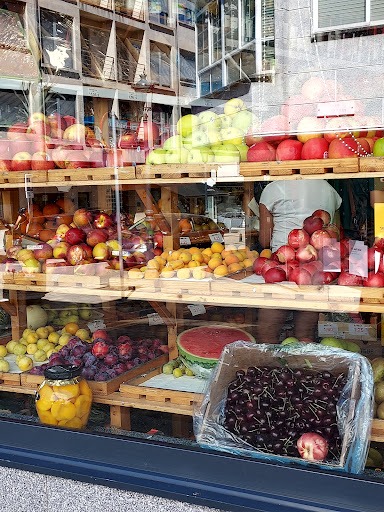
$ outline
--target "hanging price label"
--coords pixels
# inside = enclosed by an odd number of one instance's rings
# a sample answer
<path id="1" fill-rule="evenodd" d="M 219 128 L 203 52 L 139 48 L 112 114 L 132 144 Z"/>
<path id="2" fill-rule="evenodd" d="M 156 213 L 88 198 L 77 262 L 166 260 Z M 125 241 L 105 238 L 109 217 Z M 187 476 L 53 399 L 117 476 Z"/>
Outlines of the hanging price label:
<path id="1" fill-rule="evenodd" d="M 338 324 L 334 322 L 329 322 L 325 323 L 319 323 L 318 327 L 318 331 L 319 335 L 331 336 L 335 336 L 338 335 Z"/>
<path id="2" fill-rule="evenodd" d="M 357 324 L 353 323 L 348 325 L 349 334 L 352 335 L 363 335 L 368 336 L 369 334 L 369 326 L 365 324 Z"/>
<path id="3" fill-rule="evenodd" d="M 107 328 L 103 320 L 99 319 L 95 320 L 94 320 L 88 323 L 88 327 L 91 332 L 92 333 L 93 333 L 98 330 Z"/>
<path id="4" fill-rule="evenodd" d="M 148 321 L 150 326 L 153 325 L 157 325 L 164 324 L 164 322 L 160 315 L 157 313 L 152 313 L 147 315 Z"/>
<path id="5" fill-rule="evenodd" d="M 27 248 L 28 250 L 32 250 L 32 251 L 36 249 L 42 249 L 43 247 L 43 245 L 39 245 L 35 244 L 36 245 L 28 245 Z"/>
<path id="6" fill-rule="evenodd" d="M 191 245 L 191 242 L 189 237 L 180 237 L 180 245 L 184 246 L 189 245 Z"/>
<path id="7" fill-rule="evenodd" d="M 193 317 L 201 314 L 205 314 L 206 312 L 204 305 L 200 304 L 193 304 L 187 306 L 190 311 Z"/>
<path id="8" fill-rule="evenodd" d="M 221 234 L 222 233 L 213 233 L 208 235 L 212 243 L 217 242 L 221 243 L 223 242 L 223 238 Z"/>

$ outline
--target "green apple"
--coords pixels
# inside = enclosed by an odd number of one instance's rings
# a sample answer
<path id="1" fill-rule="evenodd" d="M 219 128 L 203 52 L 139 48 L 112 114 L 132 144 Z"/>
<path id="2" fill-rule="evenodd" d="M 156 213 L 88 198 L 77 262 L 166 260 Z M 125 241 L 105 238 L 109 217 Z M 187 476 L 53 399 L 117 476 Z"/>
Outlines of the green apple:
<path id="1" fill-rule="evenodd" d="M 293 343 L 297 343 L 300 341 L 295 337 L 289 337 L 285 339 L 284 339 L 282 343 L 280 344 L 283 345 L 287 345 Z"/>
<path id="2" fill-rule="evenodd" d="M 171 150 L 182 147 L 183 143 L 183 139 L 181 135 L 175 135 L 170 137 L 165 141 L 163 145 L 163 149 L 168 150 L 166 151 Z"/>
<path id="3" fill-rule="evenodd" d="M 236 145 L 236 146 L 240 154 L 240 160 L 241 162 L 246 161 L 244 162 L 248 161 L 247 159 L 247 155 L 249 147 L 246 144 L 242 143 L 244 144 Z"/>
<path id="4" fill-rule="evenodd" d="M 213 148 L 214 155 L 215 157 L 214 161 L 220 163 L 227 163 L 240 162 L 240 154 L 235 144 L 230 143 L 226 143 L 219 146 Z"/>
<path id="5" fill-rule="evenodd" d="M 207 131 L 205 130 L 197 129 L 199 130 L 194 130 L 192 133 L 192 147 L 194 148 L 204 146 L 208 144 L 209 144 L 208 135 Z"/>
<path id="6" fill-rule="evenodd" d="M 165 156 L 167 152 L 166 150 L 158 148 L 154 150 L 149 153 L 146 159 L 146 164 L 153 165 L 160 165 L 165 163 Z"/>
<path id="7" fill-rule="evenodd" d="M 217 114 L 212 111 L 208 110 L 202 112 L 198 114 L 199 124 L 200 124 L 200 128 L 206 128 L 211 127 L 220 130 L 221 126 L 221 121 Z"/>
<path id="8" fill-rule="evenodd" d="M 192 132 L 194 128 L 197 128 L 199 121 L 198 117 L 192 114 L 187 114 L 179 119 L 177 123 L 177 132 L 184 137 L 188 136 Z"/>
<path id="9" fill-rule="evenodd" d="M 178 148 L 168 151 L 167 152 L 165 156 L 165 163 L 169 164 L 178 163 L 187 163 L 189 151 L 187 150 L 183 147 L 179 148 Z"/>
<path id="10" fill-rule="evenodd" d="M 384 137 L 377 139 L 374 144 L 373 151 L 373 156 L 384 156 Z"/>
<path id="11" fill-rule="evenodd" d="M 200 149 L 196 148 L 192 148 L 189 152 L 188 157 L 188 163 L 203 163 L 202 155 Z"/>
<path id="12" fill-rule="evenodd" d="M 230 127 L 232 123 L 233 115 L 220 114 L 219 117 L 219 119 L 221 123 L 221 129 L 229 128 Z"/>
<path id="13" fill-rule="evenodd" d="M 250 125 L 255 124 L 258 122 L 258 118 L 251 112 L 248 110 L 242 110 L 233 116 L 231 125 L 232 127 L 240 129 L 244 134 L 246 133 Z"/>
<path id="14" fill-rule="evenodd" d="M 2 359 L 0 361 L 0 372 L 9 372 L 10 367 L 8 362 L 6 360 Z"/>
<path id="15" fill-rule="evenodd" d="M 211 148 L 207 147 L 203 148 L 201 148 L 200 151 L 202 158 L 202 162 L 205 163 L 210 163 L 214 161 L 214 156 L 215 156 Z"/>
<path id="16" fill-rule="evenodd" d="M 333 337 L 326 337 L 328 338 L 323 338 L 321 342 L 322 345 L 330 346 L 344 349 L 344 345 L 343 340 L 338 339 Z"/>
<path id="17" fill-rule="evenodd" d="M 244 101 L 239 98 L 233 98 L 226 102 L 224 106 L 224 113 L 228 115 L 235 114 L 240 111 L 246 109 L 246 105 L 245 105 Z"/>
<path id="18" fill-rule="evenodd" d="M 190 134 L 186 137 L 183 137 L 182 140 L 183 147 L 188 150 L 192 149 L 193 146 L 192 141 L 192 134 Z"/>
<path id="19" fill-rule="evenodd" d="M 207 133 L 209 143 L 212 148 L 218 146 L 222 145 L 221 137 L 220 136 L 220 132 L 217 131 L 213 129 L 209 129 Z"/>
<path id="20" fill-rule="evenodd" d="M 220 131 L 220 136 L 224 144 L 225 143 L 230 143 L 235 145 L 239 145 L 242 144 L 243 140 L 244 134 L 240 129 L 232 127 L 230 127 Z"/>
<path id="21" fill-rule="evenodd" d="M 41 265 L 39 261 L 34 258 L 31 258 L 23 262 L 23 264 L 22 271 L 26 273 L 37 273 L 41 272 Z"/>

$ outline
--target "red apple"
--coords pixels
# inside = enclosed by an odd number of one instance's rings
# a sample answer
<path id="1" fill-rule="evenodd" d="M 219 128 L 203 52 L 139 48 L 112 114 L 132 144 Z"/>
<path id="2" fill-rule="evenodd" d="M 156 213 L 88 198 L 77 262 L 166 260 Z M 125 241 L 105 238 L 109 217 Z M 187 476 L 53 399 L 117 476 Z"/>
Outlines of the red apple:
<path id="1" fill-rule="evenodd" d="M 53 249 L 49 244 L 45 243 L 44 243 L 37 246 L 39 248 L 34 249 L 34 256 L 37 260 L 42 261 L 46 260 L 50 258 L 53 258 Z"/>
<path id="2" fill-rule="evenodd" d="M 357 148 L 360 156 L 367 156 L 371 154 L 372 153 L 371 148 L 369 143 L 366 139 L 362 137 L 358 137 L 357 139 L 356 137 L 357 144 Z"/>
<path id="3" fill-rule="evenodd" d="M 318 259 L 317 251 L 312 245 L 308 244 L 307 246 L 302 246 L 297 249 L 296 256 L 296 260 L 302 263 L 308 263 L 314 261 Z"/>
<path id="4" fill-rule="evenodd" d="M 78 228 L 71 228 L 64 234 L 65 241 L 71 245 L 75 245 L 80 244 L 80 243 L 85 241 L 86 236 L 84 231 L 82 229 Z"/>
<path id="5" fill-rule="evenodd" d="M 159 137 L 159 131 L 158 127 L 155 123 L 144 120 L 139 123 L 139 125 L 136 132 L 137 140 L 139 144 L 145 147 L 153 147 L 156 143 Z"/>
<path id="6" fill-rule="evenodd" d="M 282 115 L 278 115 L 270 118 L 266 120 L 262 123 L 261 130 L 262 137 L 264 141 L 268 142 L 272 142 L 282 141 L 289 138 L 289 125 L 288 118 Z"/>
<path id="7" fill-rule="evenodd" d="M 67 124 L 65 120 L 61 115 L 57 113 L 54 113 L 49 115 L 47 119 L 51 129 L 58 129 L 63 131 L 67 128 Z"/>
<path id="8" fill-rule="evenodd" d="M 256 143 L 250 147 L 247 153 L 247 158 L 248 162 L 253 162 L 272 161 L 276 160 L 276 151 L 274 147 L 266 142 L 262 141 Z"/>
<path id="9" fill-rule="evenodd" d="M 339 228 L 334 224 L 329 224 L 329 225 L 325 227 L 325 229 L 333 239 L 338 240 L 340 239 L 340 235 Z"/>
<path id="10" fill-rule="evenodd" d="M 322 229 L 324 224 L 323 220 L 319 217 L 315 217 L 311 216 L 306 218 L 303 223 L 303 227 L 306 232 L 311 236 L 315 231 L 320 230 Z"/>
<path id="11" fill-rule="evenodd" d="M 66 127 L 68 127 L 72 125 L 77 123 L 77 121 L 75 117 L 68 115 L 64 115 L 63 118 L 66 124 Z"/>
<path id="12" fill-rule="evenodd" d="M 363 153 L 358 147 L 357 141 L 350 137 L 346 137 L 341 140 L 337 139 L 333 139 L 329 146 L 329 159 L 343 158 L 347 158 L 354 157 L 363 156 Z"/>
<path id="13" fill-rule="evenodd" d="M 136 134 L 132 132 L 128 132 L 128 133 L 123 134 L 120 138 L 118 142 L 118 148 L 123 149 L 129 149 L 136 148 L 138 144 L 137 136 Z"/>
<path id="14" fill-rule="evenodd" d="M 328 446 L 326 440 L 321 436 L 319 434 L 310 432 L 304 434 L 298 439 L 297 444 L 297 448 L 301 457 L 304 459 L 311 461 L 319 460 L 320 461 L 325 459 L 328 453 Z"/>
<path id="15" fill-rule="evenodd" d="M 297 249 L 302 246 L 310 244 L 309 243 L 310 237 L 308 233 L 303 229 L 293 229 L 288 235 L 288 243 L 292 248 Z"/>
<path id="16" fill-rule="evenodd" d="M 301 141 L 289 139 L 287 140 L 283 140 L 278 146 L 276 152 L 276 161 L 295 160 L 301 160 L 301 153 L 303 145 Z"/>
<path id="17" fill-rule="evenodd" d="M 264 257 L 260 257 L 253 261 L 253 270 L 256 275 L 261 275 L 261 271 L 262 267 L 269 259 Z"/>
<path id="18" fill-rule="evenodd" d="M 31 125 L 30 123 L 27 129 L 27 138 L 31 138 L 31 140 L 35 140 L 35 135 L 43 136 L 50 135 L 50 127 L 45 121 L 41 120 L 42 121 L 34 121 Z"/>
<path id="19" fill-rule="evenodd" d="M 361 276 L 351 274 L 347 271 L 342 271 L 339 276 L 338 281 L 338 285 L 345 286 L 362 286 L 363 282 Z"/>
<path id="20" fill-rule="evenodd" d="M 331 216 L 330 215 L 327 211 L 320 209 L 318 209 L 312 213 L 312 217 L 314 218 L 318 218 L 322 219 L 323 223 L 326 225 L 328 225 L 329 224 L 331 220 Z M 320 229 L 322 228 L 317 228 Z"/>
<path id="21" fill-rule="evenodd" d="M 294 282 L 299 285 L 308 285 L 312 284 L 312 278 L 311 273 L 306 270 L 302 268 L 296 267 L 291 270 L 288 275 L 289 281 L 290 281 Z"/>
<path id="22" fill-rule="evenodd" d="M 368 273 L 368 277 L 363 279 L 363 286 L 368 287 L 384 287 L 384 273 L 380 272 L 376 273 L 372 271 Z"/>
<path id="23" fill-rule="evenodd" d="M 333 240 L 327 231 L 323 229 L 322 229 L 315 231 L 311 236 L 310 240 L 310 244 L 318 250 L 323 247 L 326 246 L 331 245 Z"/>
<path id="24" fill-rule="evenodd" d="M 11 126 L 8 130 L 7 135 L 10 140 L 25 140 L 26 138 L 26 134 L 28 126 L 24 123 L 15 123 L 15 124 Z"/>
<path id="25" fill-rule="evenodd" d="M 301 154 L 301 160 L 316 159 L 321 159 L 328 158 L 328 154 L 329 144 L 324 138 L 313 138 L 306 141 L 303 146 Z"/>
<path id="26" fill-rule="evenodd" d="M 26 152 L 19 152 L 21 153 L 16 153 L 12 160 L 11 167 L 12 171 L 26 171 L 31 170 L 31 158 L 32 158 L 30 154 Z"/>
<path id="27" fill-rule="evenodd" d="M 94 223 L 95 227 L 99 229 L 103 229 L 108 228 L 113 226 L 113 222 L 110 215 L 107 214 L 102 212 L 95 216 Z"/>
<path id="28" fill-rule="evenodd" d="M 331 272 L 321 271 L 317 271 L 312 277 L 312 283 L 315 285 L 322 285 L 331 283 L 334 279 L 334 277 Z"/>
<path id="29" fill-rule="evenodd" d="M 76 265 L 80 263 L 81 261 L 85 259 L 85 253 L 83 248 L 79 245 L 73 245 L 68 249 L 67 254 L 67 261 L 72 265 Z"/>
<path id="30" fill-rule="evenodd" d="M 46 152 L 37 152 L 32 155 L 31 164 L 32 171 L 33 170 L 45 170 L 54 169 L 55 167 L 54 163 L 50 157 Z"/>
<path id="31" fill-rule="evenodd" d="M 73 218 L 73 222 L 79 227 L 81 227 L 89 225 L 92 220 L 92 213 L 86 209 L 82 208 L 83 209 L 76 210 L 74 213 Z"/>
<path id="32" fill-rule="evenodd" d="M 276 254 L 277 258 L 280 263 L 284 263 L 295 260 L 295 250 L 289 245 L 284 245 L 277 249 Z"/>
<path id="33" fill-rule="evenodd" d="M 79 243 L 80 247 L 82 247 L 84 251 L 86 261 L 87 260 L 89 260 L 90 263 L 92 259 L 93 261 L 93 257 L 92 248 L 85 243 Z"/>
<path id="34" fill-rule="evenodd" d="M 275 283 L 279 282 L 286 281 L 287 277 L 285 271 L 280 267 L 276 267 L 274 268 L 270 268 L 265 272 L 264 276 L 263 276 L 266 283 Z"/>
<path id="35" fill-rule="evenodd" d="M 343 138 L 350 137 L 350 133 L 351 125 L 348 118 L 344 117 L 337 117 L 330 119 L 327 123 L 325 127 L 324 138 L 330 143 L 335 140 L 338 140 Z M 329 156 L 330 159 L 334 157 Z"/>
<path id="36" fill-rule="evenodd" d="M 99 229 L 93 229 L 87 234 L 87 238 L 86 240 L 87 244 L 91 247 L 93 247 L 99 243 L 105 243 L 108 239 L 107 235 L 103 230 Z"/>

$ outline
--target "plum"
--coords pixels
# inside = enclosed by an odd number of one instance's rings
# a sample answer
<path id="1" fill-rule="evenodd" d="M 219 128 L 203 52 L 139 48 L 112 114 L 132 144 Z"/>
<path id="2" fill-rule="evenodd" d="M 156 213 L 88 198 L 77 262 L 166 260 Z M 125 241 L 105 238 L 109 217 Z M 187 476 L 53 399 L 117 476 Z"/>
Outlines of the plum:
<path id="1" fill-rule="evenodd" d="M 97 360 L 96 356 L 95 356 L 90 352 L 88 352 L 84 354 L 83 358 L 83 362 L 85 367 L 89 367 L 93 365 L 94 365 Z"/>
<path id="2" fill-rule="evenodd" d="M 116 371 L 112 368 L 108 368 L 106 372 L 104 373 L 107 373 L 110 378 L 115 378 L 117 375 Z"/>
<path id="3" fill-rule="evenodd" d="M 104 361 L 107 366 L 113 366 L 117 364 L 118 362 L 118 357 L 116 354 L 110 353 L 105 356 Z"/>
<path id="4" fill-rule="evenodd" d="M 82 377 L 87 380 L 93 380 L 95 376 L 96 372 L 96 369 L 90 367 L 86 367 L 82 369 Z"/>
<path id="5" fill-rule="evenodd" d="M 118 376 L 126 372 L 127 369 L 125 364 L 123 363 L 117 363 L 113 368 Z"/>
<path id="6" fill-rule="evenodd" d="M 94 376 L 94 380 L 97 381 L 104 381 L 109 380 L 109 375 L 105 372 L 100 372 L 100 371 Z"/>
<path id="7" fill-rule="evenodd" d="M 87 347 L 83 345 L 76 345 L 72 350 L 71 354 L 72 356 L 81 358 L 82 357 L 88 352 L 87 349 Z"/>

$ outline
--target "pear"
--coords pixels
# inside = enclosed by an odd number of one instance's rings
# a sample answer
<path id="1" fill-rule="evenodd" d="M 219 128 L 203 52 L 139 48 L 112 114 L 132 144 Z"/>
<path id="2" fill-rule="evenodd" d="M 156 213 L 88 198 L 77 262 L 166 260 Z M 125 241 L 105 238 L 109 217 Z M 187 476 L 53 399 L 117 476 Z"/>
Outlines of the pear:
<path id="1" fill-rule="evenodd" d="M 380 403 L 384 402 L 384 382 L 380 382 L 375 385 L 375 400 L 377 404 L 382 404 Z"/>
<path id="2" fill-rule="evenodd" d="M 376 358 L 376 359 L 372 361 L 372 366 L 374 378 L 374 382 L 376 383 L 381 381 L 384 377 L 384 358 Z"/>

